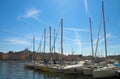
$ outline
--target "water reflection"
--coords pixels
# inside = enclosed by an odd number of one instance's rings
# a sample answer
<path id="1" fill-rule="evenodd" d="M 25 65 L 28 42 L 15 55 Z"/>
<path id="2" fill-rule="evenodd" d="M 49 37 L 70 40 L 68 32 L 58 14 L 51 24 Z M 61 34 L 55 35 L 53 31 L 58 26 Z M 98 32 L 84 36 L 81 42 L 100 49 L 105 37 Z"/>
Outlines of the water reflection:
<path id="1" fill-rule="evenodd" d="M 92 76 L 83 76 L 78 74 L 76 75 L 68 75 L 61 73 L 54 73 L 44 72 L 36 71 L 34 72 L 39 74 L 39 77 L 43 77 L 42 78 L 43 79 L 93 79 Z M 35 78 L 34 77 L 34 79 L 35 79 Z M 41 78 L 40 78 L 40 79 L 41 79 Z"/>
<path id="2" fill-rule="evenodd" d="M 93 79 L 92 76 L 88 76 L 74 75 L 66 75 L 62 73 L 55 73 L 43 72 L 34 70 L 26 69 L 24 66 L 25 63 L 11 62 L 7 63 L 9 62 L 4 62 L 0 63 L 0 79 Z M 115 79 L 113 78 L 108 78 L 111 79 Z"/>

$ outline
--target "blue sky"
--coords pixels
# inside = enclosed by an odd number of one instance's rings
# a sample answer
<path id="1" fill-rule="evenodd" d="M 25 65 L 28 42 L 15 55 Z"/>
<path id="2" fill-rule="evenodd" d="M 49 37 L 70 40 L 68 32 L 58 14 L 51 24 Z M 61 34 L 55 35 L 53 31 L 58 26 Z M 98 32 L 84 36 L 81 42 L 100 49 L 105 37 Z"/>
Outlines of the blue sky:
<path id="1" fill-rule="evenodd" d="M 94 47 L 96 46 L 96 42 L 98 31 L 98 27 L 100 23 L 101 10 L 102 4 L 102 0 L 0 0 L 0 51 L 4 52 L 8 52 L 10 50 L 15 51 L 19 51 L 24 49 L 28 47 L 29 48 L 31 47 L 32 39 L 34 36 L 36 39 L 36 43 L 35 47 L 37 51 L 40 40 L 42 35 L 45 28 L 47 29 L 47 40 L 46 51 L 50 50 L 49 49 L 49 26 L 53 27 L 52 28 L 52 38 L 53 36 L 53 29 L 58 29 L 60 23 L 60 19 L 63 18 L 64 22 L 64 52 L 69 53 L 67 52 L 71 53 L 72 49 L 75 51 L 75 54 L 80 54 L 89 55 L 91 54 L 89 26 L 89 18 L 90 16 L 92 20 L 93 36 Z M 109 55 L 116 54 L 120 54 L 120 34 L 119 36 L 120 30 L 119 32 L 120 26 L 120 0 L 105 0 L 104 2 L 105 16 L 107 35 L 107 43 L 108 53 Z M 99 41 L 98 54 L 96 55 L 103 55 L 104 57 L 104 44 L 103 25 L 101 25 L 100 42 Z M 57 38 L 56 48 L 56 51 L 60 51 L 60 32 Z"/>

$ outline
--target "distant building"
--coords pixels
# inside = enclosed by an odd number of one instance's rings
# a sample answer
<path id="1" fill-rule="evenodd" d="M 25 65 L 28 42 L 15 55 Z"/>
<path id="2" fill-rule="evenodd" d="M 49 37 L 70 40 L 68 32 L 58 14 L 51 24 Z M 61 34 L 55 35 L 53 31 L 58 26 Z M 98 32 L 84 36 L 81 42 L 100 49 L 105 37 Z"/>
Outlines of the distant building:
<path id="1" fill-rule="evenodd" d="M 3 58 L 3 54 L 4 53 L 0 52 L 0 62 Z"/>

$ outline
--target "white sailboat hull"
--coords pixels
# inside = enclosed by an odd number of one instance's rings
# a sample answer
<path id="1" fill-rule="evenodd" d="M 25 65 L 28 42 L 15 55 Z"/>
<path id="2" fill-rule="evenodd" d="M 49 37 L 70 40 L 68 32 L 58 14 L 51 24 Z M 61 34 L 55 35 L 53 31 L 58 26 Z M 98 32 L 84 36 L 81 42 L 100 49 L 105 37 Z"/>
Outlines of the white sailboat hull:
<path id="1" fill-rule="evenodd" d="M 65 69 L 63 70 L 65 74 L 78 74 L 82 73 L 82 68 L 71 68 L 69 69 Z"/>
<path id="2" fill-rule="evenodd" d="M 41 70 L 44 65 L 42 64 L 37 64 L 39 65 L 35 65 L 34 68 L 34 69 L 38 70 Z"/>
<path id="3" fill-rule="evenodd" d="M 62 66 L 61 66 L 58 64 L 54 65 L 50 65 L 49 68 L 49 72 L 63 72 Z"/>
<path id="4" fill-rule="evenodd" d="M 64 70 L 63 70 L 65 74 L 78 74 L 82 73 L 82 71 L 83 65 L 79 64 L 75 64 L 77 65 L 71 65 L 64 67 Z"/>
<path id="5" fill-rule="evenodd" d="M 62 69 L 54 68 L 49 68 L 49 72 L 59 72 L 59 73 L 64 71 Z"/>
<path id="6" fill-rule="evenodd" d="M 83 68 L 83 70 L 82 70 L 84 75 L 92 75 L 93 73 L 93 68 Z"/>
<path id="7" fill-rule="evenodd" d="M 94 70 L 93 73 L 93 77 L 96 78 L 100 78 L 109 77 L 113 77 L 117 76 L 117 73 L 112 69 L 105 68 L 107 69 L 102 68 L 100 69 Z"/>

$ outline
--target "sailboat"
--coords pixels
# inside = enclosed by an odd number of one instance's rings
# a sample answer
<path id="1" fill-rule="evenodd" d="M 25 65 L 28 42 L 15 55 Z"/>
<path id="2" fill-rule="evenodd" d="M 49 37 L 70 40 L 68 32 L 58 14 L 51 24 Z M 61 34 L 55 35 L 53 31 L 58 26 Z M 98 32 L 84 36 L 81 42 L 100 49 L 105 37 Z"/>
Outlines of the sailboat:
<path id="1" fill-rule="evenodd" d="M 37 63 L 34 65 L 34 69 L 39 70 L 41 70 L 47 72 L 49 71 L 49 67 L 48 62 L 45 57 L 43 58 L 45 58 L 43 62 L 41 61 Z M 45 50 L 46 40 L 46 29 L 44 29 L 44 35 L 43 33 L 44 37 L 44 44 L 43 51 L 45 54 Z M 41 40 L 42 42 L 42 39 Z M 40 42 L 40 44 L 41 44 L 41 43 Z M 40 49 L 41 49 L 41 48 L 40 47 Z"/>
<path id="2" fill-rule="evenodd" d="M 55 64 L 50 66 L 49 68 L 49 72 L 63 72 L 62 68 L 63 69 L 62 61 L 63 51 L 63 19 L 61 19 L 61 45 L 60 43 L 61 47 L 60 46 L 61 49 L 60 62 L 59 64 Z M 54 43 L 55 45 L 55 40 Z"/>
<path id="3" fill-rule="evenodd" d="M 115 71 L 113 66 L 111 67 L 112 66 L 108 66 L 107 57 L 107 47 L 106 34 L 105 20 L 104 13 L 104 2 L 102 0 L 102 11 L 103 19 L 104 31 L 104 35 L 105 47 L 106 61 L 106 66 L 102 68 L 100 68 L 93 70 L 93 77 L 96 78 L 110 77 L 114 77 L 118 75 L 119 74 L 115 72 L 117 71 Z"/>
<path id="4" fill-rule="evenodd" d="M 92 56 L 92 60 L 91 64 L 88 65 L 82 69 L 84 75 L 92 75 L 94 68 L 95 70 L 98 66 L 98 65 L 94 63 L 94 55 L 93 46 L 92 33 L 92 29 L 91 22 L 91 18 L 89 16 L 90 28 L 90 32 L 91 40 L 91 44 Z"/>
<path id="5" fill-rule="evenodd" d="M 65 74 L 82 74 L 82 69 L 86 66 L 84 64 L 85 62 L 80 61 L 80 63 L 74 64 L 73 65 L 69 65 L 65 66 L 63 71 L 64 71 Z"/>
<path id="6" fill-rule="evenodd" d="M 43 61 L 40 60 L 40 61 L 35 64 L 34 67 L 35 70 L 41 70 L 43 66 L 44 66 Z M 41 53 L 41 44 L 43 39 L 44 33 L 43 33 L 41 38 L 39 46 L 37 51 L 39 51 L 39 48 Z"/>
<path id="7" fill-rule="evenodd" d="M 49 67 L 47 59 L 45 57 L 44 61 L 44 65 L 41 66 L 41 70 L 47 72 L 49 72 Z M 46 42 L 46 29 L 44 29 L 44 47 L 43 50 L 45 54 Z"/>
<path id="8" fill-rule="evenodd" d="M 62 68 L 64 67 L 62 66 L 62 60 L 60 60 L 60 64 L 55 64 L 55 63 L 50 62 L 49 64 L 46 64 L 40 69 L 44 71 L 49 71 L 49 72 L 62 72 Z M 62 59 L 62 55 L 63 55 L 63 19 L 61 19 L 61 44 L 60 45 L 61 45 L 61 59 Z M 50 50 L 49 51 L 51 53 L 53 52 L 51 51 L 51 27 L 49 29 L 50 29 Z M 53 46 L 54 46 L 54 52 L 55 52 L 55 36 L 54 36 L 54 43 Z M 51 62 L 53 58 L 52 56 L 50 56 Z M 44 37 L 44 40 L 46 37 Z M 46 34 L 46 33 L 45 33 Z M 55 34 L 54 35 L 55 35 Z M 45 44 L 45 43 L 44 43 Z"/>
<path id="9" fill-rule="evenodd" d="M 36 62 L 35 61 L 35 37 L 33 37 L 33 48 L 32 57 L 32 61 L 30 63 L 26 64 L 25 65 L 26 69 L 27 68 L 33 69 Z"/>
<path id="10" fill-rule="evenodd" d="M 59 64 L 50 65 L 49 68 L 49 72 L 57 72 L 70 73 L 79 73 L 78 70 L 81 65 L 82 64 L 71 65 L 67 65 L 64 63 L 63 62 L 63 19 L 61 19 L 61 44 L 59 45 L 61 45 L 60 49 L 61 49 L 60 62 Z"/>

